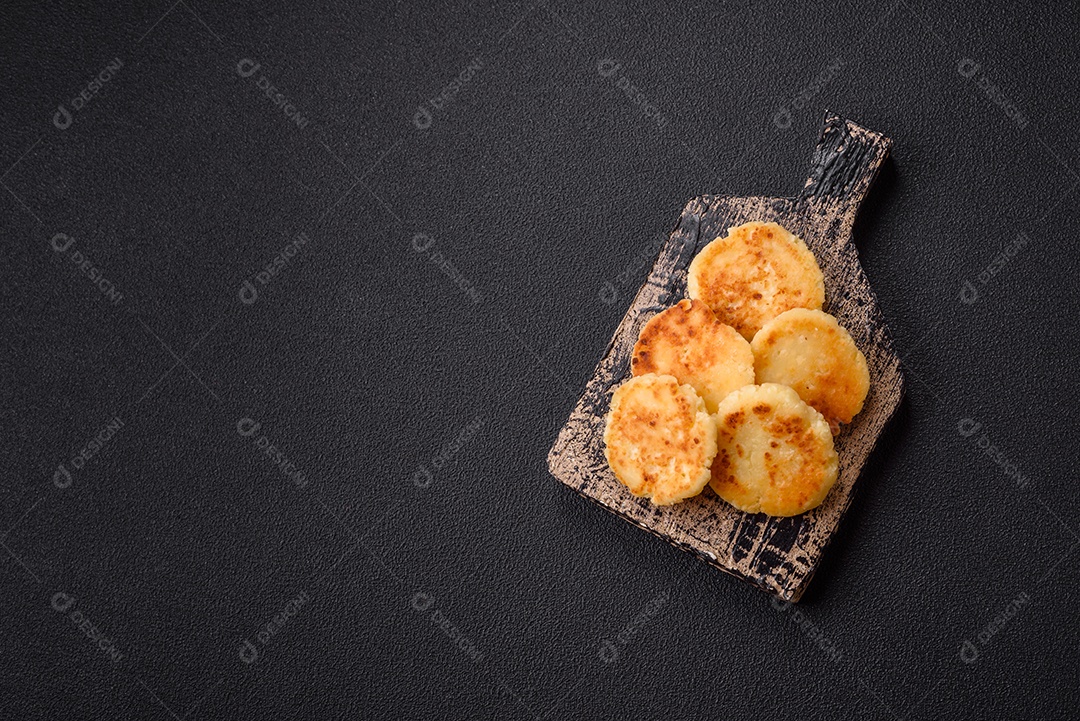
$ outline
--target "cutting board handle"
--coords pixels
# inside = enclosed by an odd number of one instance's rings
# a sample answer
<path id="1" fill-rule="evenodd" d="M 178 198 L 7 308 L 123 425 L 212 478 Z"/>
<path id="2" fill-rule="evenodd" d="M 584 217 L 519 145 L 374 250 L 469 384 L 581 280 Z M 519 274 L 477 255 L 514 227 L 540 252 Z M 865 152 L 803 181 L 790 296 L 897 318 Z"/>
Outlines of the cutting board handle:
<path id="1" fill-rule="evenodd" d="M 818 143 L 814 151 L 808 178 L 798 198 L 802 202 L 831 201 L 843 207 L 846 213 L 854 216 L 888 155 L 892 141 L 883 135 L 863 127 L 827 111 Z"/>

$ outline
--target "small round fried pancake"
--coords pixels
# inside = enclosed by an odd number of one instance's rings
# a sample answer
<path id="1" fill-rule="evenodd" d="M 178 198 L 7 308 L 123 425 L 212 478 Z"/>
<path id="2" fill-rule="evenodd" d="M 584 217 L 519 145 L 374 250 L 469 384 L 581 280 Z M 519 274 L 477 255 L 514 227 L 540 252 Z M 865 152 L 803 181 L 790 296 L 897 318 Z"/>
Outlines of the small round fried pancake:
<path id="1" fill-rule="evenodd" d="M 700 493 L 711 478 L 710 466 L 716 451 L 716 428 L 701 399 L 690 385 L 680 385 L 675 376 L 647 374 L 631 378 L 613 393 L 604 436 L 606 458 L 615 475 L 635 496 L 651 498 L 655 505 L 669 505 Z"/>
<path id="2" fill-rule="evenodd" d="M 685 299 L 656 315 L 646 323 L 634 348 L 631 365 L 632 375 L 639 376 L 648 373 L 673 375 L 680 383 L 690 384 L 704 400 L 709 413 L 714 413 L 720 401 L 733 390 L 754 383 L 754 358 L 749 343 L 734 329 L 718 321 L 709 307 L 701 301 Z"/>
<path id="3" fill-rule="evenodd" d="M 794 309 L 785 312 L 765 324 L 755 336 L 751 344 L 755 360 L 756 379 L 760 383 L 778 383 L 792 387 L 804 401 L 820 412 L 838 433 L 840 423 L 848 423 L 861 410 L 869 388 L 869 375 L 866 360 L 846 330 L 830 315 L 818 310 Z"/>
<path id="4" fill-rule="evenodd" d="M 702 300 L 709 305 L 720 321 L 732 326 L 748 340 L 769 320 L 787 310 L 798 307 L 820 309 L 824 301 L 823 275 L 812 253 L 802 240 L 776 223 L 751 222 L 729 229 L 727 237 L 715 239 L 703 248 L 690 264 L 688 279 L 688 293 L 691 298 Z"/>
<path id="5" fill-rule="evenodd" d="M 721 402 L 716 418 L 717 432 L 717 451 L 712 467 L 711 488 L 722 498 L 740 510 L 778 516 L 797 515 L 816 507 L 823 501 L 837 478 L 838 460 L 829 426 L 821 414 L 801 400 L 794 390 L 786 386 L 768 383 L 743 388 L 731 394 Z"/>

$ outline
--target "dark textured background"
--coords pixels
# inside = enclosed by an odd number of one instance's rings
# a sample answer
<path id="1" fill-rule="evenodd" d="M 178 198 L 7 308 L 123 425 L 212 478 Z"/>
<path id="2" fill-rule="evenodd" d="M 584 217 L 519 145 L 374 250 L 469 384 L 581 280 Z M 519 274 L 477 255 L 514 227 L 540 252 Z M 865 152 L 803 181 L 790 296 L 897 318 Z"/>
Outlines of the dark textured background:
<path id="1" fill-rule="evenodd" d="M 0 697 L 2 718 L 825 718 L 1074 718 L 1077 703 L 1080 510 L 1075 464 L 1077 330 L 1078 28 L 1075 9 L 899 2 L 782 8 L 753 2 L 677 9 L 636 2 L 589 10 L 567 3 L 361 8 L 349 3 L 215 5 L 168 1 L 105 9 L 33 5 L 2 10 L 2 312 L 3 424 L 0 573 L 4 602 Z M 802 604 L 787 608 L 579 499 L 546 474 L 545 454 L 644 275 L 649 251 L 691 197 L 705 193 L 791 195 L 799 188 L 825 107 L 894 138 L 894 153 L 856 229 L 863 262 L 905 364 L 909 395 L 860 482 L 855 503 Z M 237 291 L 301 232 L 309 240 L 249 305 Z M 123 64 L 63 130 L 52 121 L 115 58 Z M 263 434 L 307 477 L 301 489 L 253 445 Z M 71 262 L 78 250 L 123 294 L 114 304 Z M 257 86 L 265 75 L 309 122 L 298 128 Z M 124 425 L 80 470 L 71 461 L 115 417 Z M 430 103 L 477 57 L 481 65 L 440 110 Z M 624 76 L 667 121 L 663 128 L 618 87 Z M 250 439 L 236 430 L 243 417 L 263 424 Z M 75 239 L 63 253 L 49 245 L 58 232 Z M 262 65 L 250 78 L 237 73 L 243 58 Z M 605 58 L 622 64 L 610 78 L 596 71 Z M 253 664 L 239 657 L 245 640 L 259 652 Z M 429 128 L 413 123 L 419 107 L 432 113 Z M 478 304 L 447 273 L 471 283 Z M 980 297 L 961 301 L 965 281 Z"/>

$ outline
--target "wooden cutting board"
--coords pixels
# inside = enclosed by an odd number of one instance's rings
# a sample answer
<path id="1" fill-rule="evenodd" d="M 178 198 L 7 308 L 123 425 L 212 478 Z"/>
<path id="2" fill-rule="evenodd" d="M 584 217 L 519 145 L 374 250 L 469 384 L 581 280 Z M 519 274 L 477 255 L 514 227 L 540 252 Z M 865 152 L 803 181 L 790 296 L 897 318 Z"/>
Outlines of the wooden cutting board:
<path id="1" fill-rule="evenodd" d="M 851 237 L 856 214 L 890 149 L 890 139 L 830 113 L 825 120 L 805 185 L 797 198 L 701 196 L 688 202 L 675 229 L 660 250 L 649 275 L 625 315 L 570 418 L 560 432 L 548 458 L 550 471 L 558 480 L 617 515 L 680 548 L 789 602 L 800 599 L 853 496 L 854 485 L 869 455 L 902 398 L 903 382 L 899 361 Z M 723 501 L 708 487 L 697 497 L 672 506 L 658 507 L 635 497 L 615 479 L 605 460 L 603 434 L 612 390 L 630 376 L 630 358 L 641 328 L 652 316 L 686 296 L 688 265 L 703 246 L 733 227 L 749 221 L 775 221 L 802 238 L 815 255 L 824 274 L 826 295 L 825 308 L 847 329 L 866 358 L 872 383 L 862 412 L 834 439 L 840 462 L 838 480 L 821 507 L 796 517 L 778 518 L 742 512 Z"/>

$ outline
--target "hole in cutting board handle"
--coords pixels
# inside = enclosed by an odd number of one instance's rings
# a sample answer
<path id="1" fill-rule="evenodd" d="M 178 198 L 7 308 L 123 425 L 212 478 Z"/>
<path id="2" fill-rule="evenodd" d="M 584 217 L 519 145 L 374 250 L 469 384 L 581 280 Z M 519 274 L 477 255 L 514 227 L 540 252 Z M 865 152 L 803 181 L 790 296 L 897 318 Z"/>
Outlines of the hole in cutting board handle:
<path id="1" fill-rule="evenodd" d="M 854 214 L 865 197 L 877 174 L 888 155 L 892 141 L 885 136 L 827 111 L 818 143 L 815 148 L 808 177 L 799 197 L 802 202 L 831 201 L 845 208 L 846 213 Z"/>

